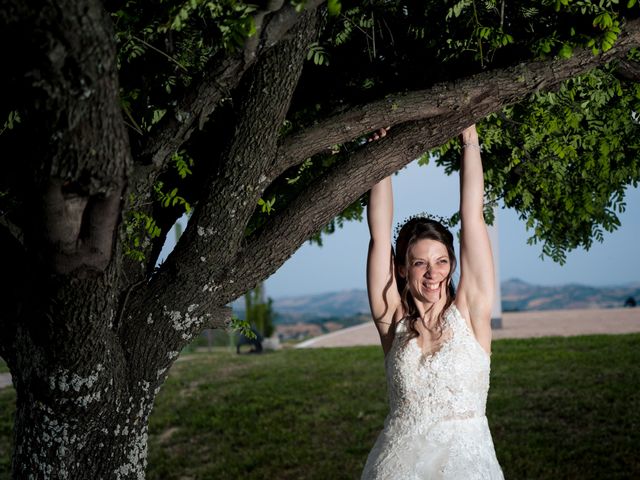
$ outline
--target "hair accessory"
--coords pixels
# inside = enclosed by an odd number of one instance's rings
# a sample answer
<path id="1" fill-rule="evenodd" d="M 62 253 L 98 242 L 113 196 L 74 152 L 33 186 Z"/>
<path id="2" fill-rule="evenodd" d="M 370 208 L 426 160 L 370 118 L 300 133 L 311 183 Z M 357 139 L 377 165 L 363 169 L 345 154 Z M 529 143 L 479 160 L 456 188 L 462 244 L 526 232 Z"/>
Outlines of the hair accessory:
<path id="1" fill-rule="evenodd" d="M 410 216 L 406 218 L 401 222 L 397 223 L 394 230 L 394 243 L 396 241 L 400 231 L 405 224 L 414 219 L 421 218 L 436 221 L 442 224 L 445 228 L 449 229 L 456 225 L 456 222 L 453 217 L 445 217 L 438 215 L 432 214 L 425 212 L 421 212 Z"/>

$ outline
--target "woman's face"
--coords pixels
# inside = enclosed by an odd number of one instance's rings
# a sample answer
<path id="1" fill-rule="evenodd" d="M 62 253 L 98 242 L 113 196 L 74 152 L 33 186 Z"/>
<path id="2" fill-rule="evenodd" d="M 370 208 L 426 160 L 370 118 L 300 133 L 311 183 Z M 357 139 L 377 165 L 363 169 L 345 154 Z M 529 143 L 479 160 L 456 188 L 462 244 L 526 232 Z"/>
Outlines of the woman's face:
<path id="1" fill-rule="evenodd" d="M 439 241 L 428 239 L 422 239 L 415 242 L 409 249 L 407 254 L 408 260 L 407 283 L 415 300 L 428 303 L 436 303 L 441 297 L 446 295 L 447 282 L 451 267 L 447 247 Z"/>

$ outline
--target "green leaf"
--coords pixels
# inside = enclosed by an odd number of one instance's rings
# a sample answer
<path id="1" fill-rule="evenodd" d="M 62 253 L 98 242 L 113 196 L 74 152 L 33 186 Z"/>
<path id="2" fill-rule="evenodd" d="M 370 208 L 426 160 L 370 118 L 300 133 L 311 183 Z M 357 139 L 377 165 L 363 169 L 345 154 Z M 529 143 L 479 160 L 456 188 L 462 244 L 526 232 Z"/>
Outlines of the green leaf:
<path id="1" fill-rule="evenodd" d="M 561 58 L 570 58 L 572 55 L 573 49 L 570 45 L 565 43 L 561 48 L 558 54 Z"/>
<path id="2" fill-rule="evenodd" d="M 340 14 L 341 10 L 341 4 L 340 0 L 328 0 L 327 5 L 327 9 L 330 16 L 336 16 Z"/>
<path id="3" fill-rule="evenodd" d="M 246 337 L 250 339 L 255 339 L 256 337 L 255 333 L 252 331 L 250 323 L 248 321 L 239 319 L 237 316 L 233 315 L 229 327 L 230 329 L 237 332 Z"/>

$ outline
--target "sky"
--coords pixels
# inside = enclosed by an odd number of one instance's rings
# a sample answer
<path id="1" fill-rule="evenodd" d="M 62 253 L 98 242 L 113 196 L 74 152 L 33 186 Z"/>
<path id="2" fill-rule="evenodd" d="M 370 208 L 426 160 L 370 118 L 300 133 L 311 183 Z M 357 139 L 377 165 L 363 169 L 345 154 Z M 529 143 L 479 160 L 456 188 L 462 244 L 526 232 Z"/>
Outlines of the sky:
<path id="1" fill-rule="evenodd" d="M 605 234 L 603 244 L 595 242 L 588 252 L 581 249 L 570 252 L 564 265 L 560 266 L 548 258 L 540 259 L 541 245 L 528 246 L 526 241 L 529 237 L 524 224 L 512 209 L 499 208 L 497 218 L 499 247 L 497 257 L 501 281 L 516 278 L 538 285 L 557 285 L 572 283 L 595 286 L 618 285 L 640 281 L 640 188 L 629 187 L 626 192 L 627 211 L 619 215 L 622 225 L 617 231 Z M 333 234 L 324 237 L 322 247 L 306 243 L 275 273 L 266 282 L 266 294 L 274 299 L 286 297 L 339 291 L 349 289 L 366 289 L 365 269 L 369 236 L 366 220 L 362 222 L 350 222 Z M 459 195 L 458 175 L 448 176 L 432 162 L 424 168 L 413 162 L 393 177 L 394 201 L 394 226 L 413 214 L 428 211 L 443 216 L 449 216 L 458 209 Z"/>
<path id="2" fill-rule="evenodd" d="M 514 278 L 538 285 L 559 285 L 571 283 L 594 286 L 611 286 L 640 281 L 640 188 L 629 187 L 624 198 L 628 208 L 619 216 L 622 226 L 613 233 L 605 232 L 603 243 L 594 242 L 589 252 L 579 249 L 568 253 L 566 262 L 562 267 L 548 258 L 540 259 L 541 245 L 528 246 L 526 241 L 529 236 L 524 224 L 513 210 L 501 208 L 497 211 L 498 249 L 494 249 L 501 281 Z M 349 222 L 333 234 L 324 236 L 322 247 L 306 243 L 265 282 L 266 295 L 274 299 L 366 288 L 365 271 L 369 236 L 366 220 L 362 222 Z M 423 168 L 414 161 L 393 177 L 394 199 L 394 225 L 412 215 L 425 211 L 444 216 L 449 216 L 458 209 L 459 188 L 457 175 L 448 176 L 432 162 Z M 175 235 L 168 235 L 169 240 L 160 258 L 164 258 L 173 247 L 172 240 Z"/>

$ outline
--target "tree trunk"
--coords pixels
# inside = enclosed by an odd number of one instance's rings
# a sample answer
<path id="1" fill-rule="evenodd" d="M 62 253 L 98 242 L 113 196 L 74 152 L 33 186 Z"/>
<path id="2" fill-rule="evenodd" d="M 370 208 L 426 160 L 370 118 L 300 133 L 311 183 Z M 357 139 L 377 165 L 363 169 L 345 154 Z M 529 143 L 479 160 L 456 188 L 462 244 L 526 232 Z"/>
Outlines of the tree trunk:
<path id="1" fill-rule="evenodd" d="M 92 380 L 100 376 L 105 370 L 96 370 L 90 377 L 80 377 L 73 373 L 61 374 L 53 394 L 49 393 L 46 399 L 22 387 L 18 391 L 15 431 L 16 441 L 13 460 L 13 478 L 19 479 L 34 478 L 86 479 L 97 478 L 106 479 L 143 478 L 146 467 L 148 417 L 153 405 L 154 393 L 147 384 L 141 383 L 137 392 L 131 392 L 129 399 L 118 395 L 116 401 L 100 404 L 102 390 L 93 387 Z"/>
<path id="2" fill-rule="evenodd" d="M 155 398 L 169 365 L 178 353 L 165 357 L 165 365 L 149 373 L 149 361 L 144 357 L 131 361 L 131 356 L 126 354 L 116 333 L 118 321 L 118 300 L 112 287 L 114 266 L 96 278 L 73 278 L 54 276 L 37 285 L 17 325 L 12 358 L 8 358 L 17 392 L 13 475 L 15 479 L 37 478 L 83 479 L 98 478 L 143 478 L 146 464 L 147 423 Z M 141 352 L 139 341 L 131 346 Z"/>

